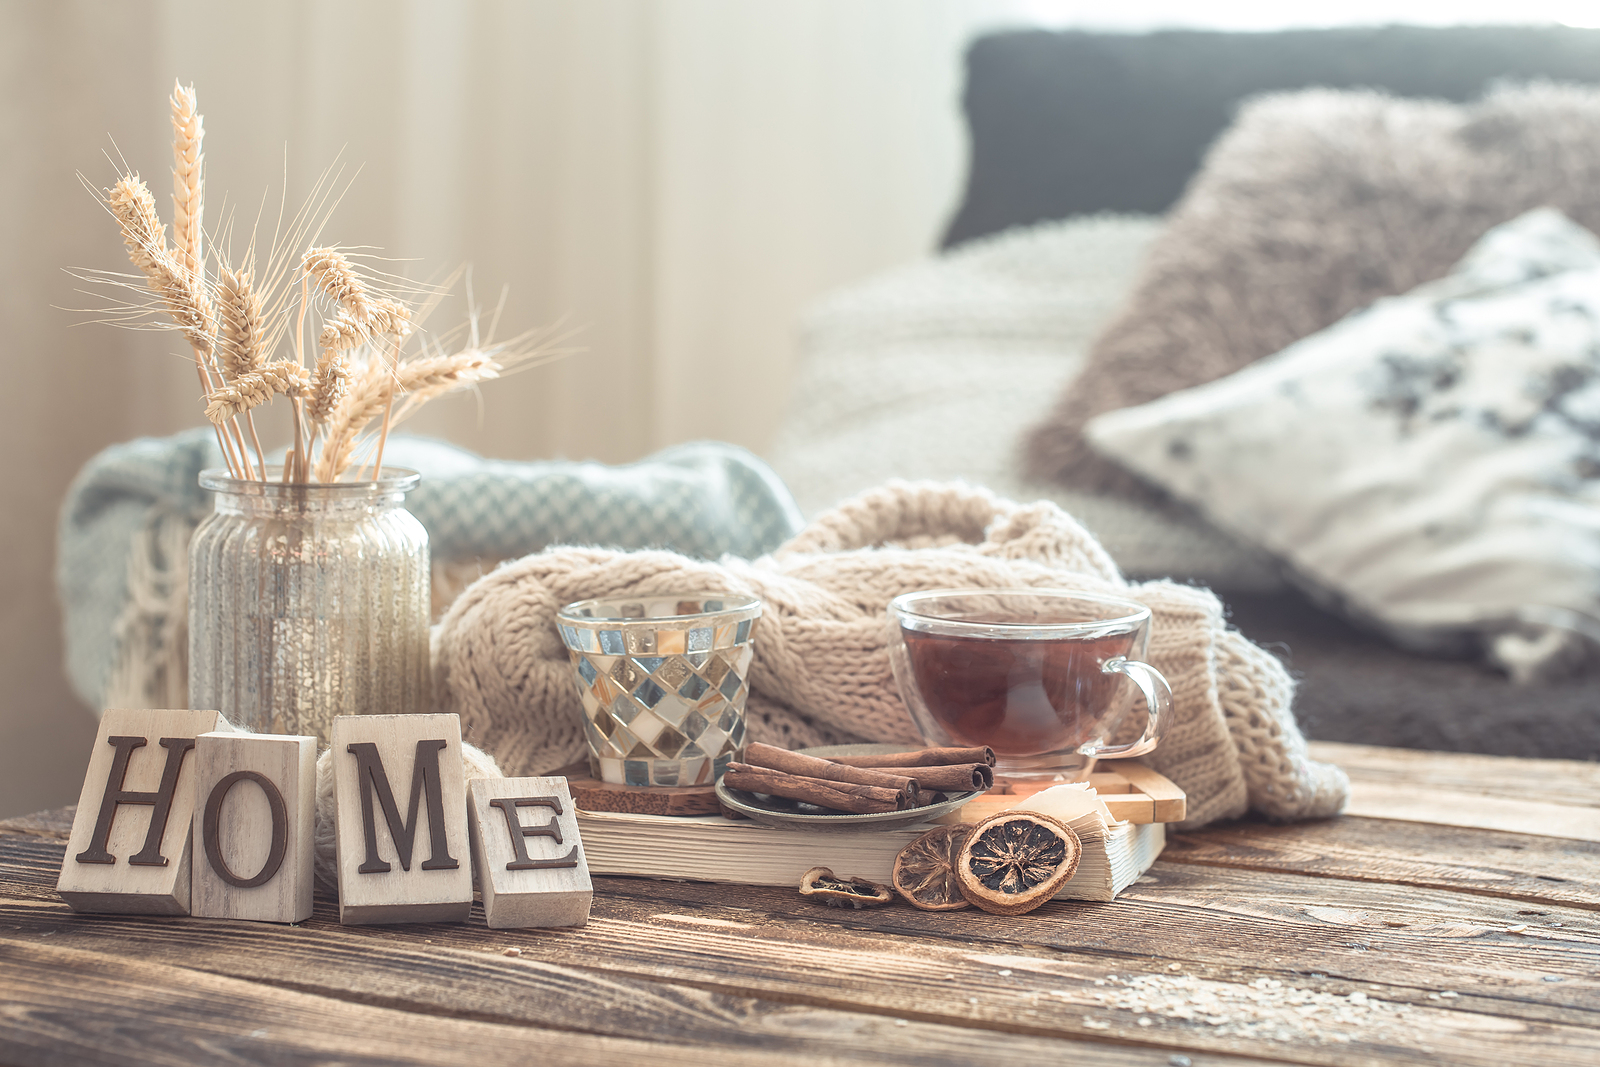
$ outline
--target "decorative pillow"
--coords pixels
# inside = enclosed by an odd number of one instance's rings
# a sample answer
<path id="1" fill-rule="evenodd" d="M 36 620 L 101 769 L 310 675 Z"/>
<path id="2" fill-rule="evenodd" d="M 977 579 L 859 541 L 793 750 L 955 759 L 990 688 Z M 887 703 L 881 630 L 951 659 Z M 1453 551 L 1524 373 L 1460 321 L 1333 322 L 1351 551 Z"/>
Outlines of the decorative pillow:
<path id="1" fill-rule="evenodd" d="M 627 549 L 666 548 L 694 558 L 755 557 L 782 544 L 800 528 L 800 513 L 780 480 L 759 459 L 732 445 L 706 441 L 673 446 L 635 464 L 617 466 L 567 461 L 519 462 L 486 459 L 444 442 L 400 434 L 387 445 L 386 464 L 417 469 L 425 476 L 406 504 L 429 531 L 437 611 L 462 587 L 499 562 L 555 544 L 584 544 Z M 63 608 L 69 677 L 78 696 L 97 712 L 112 701 L 121 706 L 185 707 L 187 544 L 194 527 L 212 509 L 210 494 L 197 485 L 200 470 L 222 465 L 210 430 L 193 430 L 163 439 L 142 439 L 111 447 L 89 461 L 73 483 L 63 506 L 58 543 L 57 585 Z"/>
<path id="2" fill-rule="evenodd" d="M 1473 105 L 1397 99 L 1370 92 L 1313 91 L 1264 97 L 1249 103 L 1215 146 L 1153 246 L 1130 303 L 1096 342 L 1082 371 L 1027 440 L 1028 469 L 1041 478 L 1070 487 L 1142 495 L 1136 479 L 1093 454 L 1081 434 L 1089 418 L 1223 377 L 1372 303 L 1443 275 L 1489 227 L 1548 204 L 1595 230 L 1600 224 L 1600 89 L 1544 84 L 1496 89 Z"/>
<path id="3" fill-rule="evenodd" d="M 1387 299 L 1226 379 L 1092 420 L 1086 431 L 1096 449 L 1197 507 L 1219 525 L 1281 556 L 1315 590 L 1420 650 L 1459 647 L 1475 634 L 1493 637 L 1492 656 L 1518 674 L 1531 675 L 1568 651 L 1567 634 L 1600 634 L 1600 240 L 1555 211 L 1543 208 L 1490 231 L 1450 276 L 1400 297 Z"/>
<path id="4" fill-rule="evenodd" d="M 1089 526 L 1127 574 L 1143 577 L 1175 576 L 1228 590 L 1267 590 L 1280 584 L 1272 562 L 1189 515 L 1141 502 L 1106 499 L 1022 480 L 1018 458 L 1020 430 L 1043 416 L 1053 396 L 1078 372 L 1091 339 L 1125 298 L 1139 264 L 1161 224 L 1153 217 L 1103 215 L 1018 229 L 891 271 L 828 297 L 802 319 L 799 360 L 788 410 L 768 457 L 809 516 L 892 479 L 965 480 L 1013 499 L 1049 498 Z"/>

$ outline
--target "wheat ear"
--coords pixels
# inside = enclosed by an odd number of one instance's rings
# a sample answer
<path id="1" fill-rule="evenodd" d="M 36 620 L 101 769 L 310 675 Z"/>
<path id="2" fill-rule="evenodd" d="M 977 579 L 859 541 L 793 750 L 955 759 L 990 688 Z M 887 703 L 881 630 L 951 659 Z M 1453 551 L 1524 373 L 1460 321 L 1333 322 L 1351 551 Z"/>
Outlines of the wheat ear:
<path id="1" fill-rule="evenodd" d="M 487 354 L 474 349 L 457 354 L 415 358 L 392 369 L 383 361 L 375 360 L 364 377 L 347 393 L 329 420 L 328 434 L 317 463 L 316 474 L 319 482 L 337 481 L 352 465 L 357 437 L 372 421 L 383 415 L 394 392 L 405 393 L 405 399 L 392 421 L 397 422 L 418 405 L 441 394 L 498 376 L 502 367 Z"/>
<path id="2" fill-rule="evenodd" d="M 310 374 L 304 367 L 292 360 L 278 360 L 267 364 L 258 370 L 243 375 L 211 392 L 206 410 L 207 419 L 218 423 L 249 411 L 271 400 L 273 396 L 280 394 L 298 398 L 308 395 L 310 387 Z"/>
<path id="3" fill-rule="evenodd" d="M 193 86 L 186 88 L 175 82 L 171 103 L 174 143 L 173 196 L 175 257 L 192 278 L 203 278 L 202 219 L 203 214 L 202 143 L 204 135 L 203 118 L 197 113 L 197 99 Z"/>
<path id="4" fill-rule="evenodd" d="M 219 272 L 218 310 L 219 330 L 217 353 L 221 366 L 230 377 L 237 377 L 260 369 L 266 363 L 266 351 L 263 307 L 260 295 L 254 291 L 250 272 L 224 269 Z"/>
<path id="5" fill-rule="evenodd" d="M 343 353 L 334 349 L 325 349 L 319 358 L 312 381 L 312 392 L 306 413 L 314 424 L 326 423 L 348 391 L 349 373 L 347 360 Z"/>
<path id="6" fill-rule="evenodd" d="M 217 387 L 210 371 L 216 326 L 208 304 L 190 275 L 183 271 L 167 250 L 165 230 L 156 213 L 154 199 L 146 184 L 135 175 L 125 175 L 104 195 L 107 206 L 117 220 L 131 261 L 145 277 L 149 288 L 161 298 L 194 350 L 196 368 L 203 394 L 208 396 Z M 244 443 L 236 426 L 228 436 L 219 425 L 219 444 L 236 478 L 249 472 L 244 460 Z"/>
<path id="7" fill-rule="evenodd" d="M 261 297 L 253 290 L 250 273 L 223 268 L 219 273 L 218 311 L 219 323 L 217 353 L 220 364 L 227 377 L 236 379 L 259 370 L 266 362 L 267 347 Z M 252 412 L 245 412 L 246 425 L 255 448 L 260 475 L 263 481 L 266 477 L 263 450 Z"/>

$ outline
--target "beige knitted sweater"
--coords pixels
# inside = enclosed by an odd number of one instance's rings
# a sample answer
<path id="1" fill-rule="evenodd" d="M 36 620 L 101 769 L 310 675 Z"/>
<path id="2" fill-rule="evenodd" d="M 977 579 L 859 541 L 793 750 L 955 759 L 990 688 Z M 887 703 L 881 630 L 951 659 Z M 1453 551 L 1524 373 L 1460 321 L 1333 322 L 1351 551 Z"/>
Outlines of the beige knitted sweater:
<path id="1" fill-rule="evenodd" d="M 1294 684 L 1279 661 L 1228 627 L 1214 593 L 1168 581 L 1128 584 L 1094 537 L 1052 503 L 1019 505 L 966 485 L 891 483 L 827 512 L 770 557 L 701 562 L 663 551 L 625 552 L 586 548 L 554 548 L 504 565 L 471 585 L 451 606 L 437 632 L 438 709 L 460 713 L 466 738 L 495 756 L 508 775 L 537 775 L 581 759 L 585 751 L 580 704 L 553 616 L 560 606 L 583 598 L 695 590 L 751 593 L 764 599 L 765 611 L 757 630 L 748 709 L 751 738 L 787 747 L 863 741 L 916 743 L 920 739 L 898 694 L 889 663 L 887 603 L 899 593 L 929 588 L 1050 587 L 1121 595 L 1145 603 L 1154 613 L 1149 657 L 1173 689 L 1175 720 L 1148 762 L 1188 792 L 1190 828 L 1253 810 L 1273 819 L 1324 817 L 1338 813 L 1347 798 L 1348 778 L 1336 767 L 1311 761 L 1290 709 Z"/>

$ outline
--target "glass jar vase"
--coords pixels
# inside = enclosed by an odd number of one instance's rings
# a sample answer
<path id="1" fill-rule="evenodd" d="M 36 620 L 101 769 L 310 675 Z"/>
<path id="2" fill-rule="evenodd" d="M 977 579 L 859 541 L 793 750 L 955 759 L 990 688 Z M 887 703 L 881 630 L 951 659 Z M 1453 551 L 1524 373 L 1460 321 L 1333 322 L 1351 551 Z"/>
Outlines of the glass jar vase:
<path id="1" fill-rule="evenodd" d="M 215 511 L 197 527 L 190 544 L 189 601 L 189 706 L 217 710 L 239 727 L 260 732 L 316 735 L 325 746 L 335 715 L 426 712 L 429 708 L 429 550 L 426 529 L 403 506 L 404 495 L 420 481 L 414 471 L 385 470 L 380 480 L 360 483 L 296 484 L 272 480 L 240 480 L 219 469 L 201 473 L 200 485 L 215 492 Z"/>

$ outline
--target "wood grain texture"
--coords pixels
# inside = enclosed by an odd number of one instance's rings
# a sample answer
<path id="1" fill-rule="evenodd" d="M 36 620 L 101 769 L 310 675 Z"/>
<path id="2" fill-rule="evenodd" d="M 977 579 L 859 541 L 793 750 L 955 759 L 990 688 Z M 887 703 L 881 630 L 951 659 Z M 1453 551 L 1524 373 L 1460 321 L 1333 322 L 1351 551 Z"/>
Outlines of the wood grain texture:
<path id="1" fill-rule="evenodd" d="M 297 736 L 209 733 L 196 738 L 193 831 L 192 915 L 289 923 L 303 921 L 312 915 L 317 738 Z"/>
<path id="2" fill-rule="evenodd" d="M 575 803 L 584 810 L 593 811 L 627 812 L 656 815 L 685 816 L 716 814 L 720 808 L 713 786 L 657 787 L 640 787 L 599 781 L 585 775 L 576 777 L 569 776 L 568 781 Z"/>
<path id="3" fill-rule="evenodd" d="M 806 904 L 785 891 L 605 878 L 590 925 L 579 931 L 503 933 L 472 924 L 334 928 L 332 905 L 319 904 L 318 919 L 300 930 L 197 920 L 83 919 L 19 907 L 0 911 L 0 930 L 77 937 L 143 958 L 164 950 L 200 967 L 256 968 L 263 979 L 325 984 L 336 993 L 367 969 L 366 987 L 429 990 L 476 1013 L 496 968 L 535 963 L 590 971 L 612 983 L 628 978 L 842 1011 L 860 1011 L 980 1029 L 1077 1040 L 1107 1037 L 1158 1044 L 1173 1050 L 1266 1055 L 1308 1063 L 1427 1062 L 1430 1056 L 1468 1064 L 1515 1062 L 1525 1052 L 1555 1063 L 1581 1063 L 1597 1054 L 1595 992 L 1581 977 L 1596 972 L 1595 940 L 1537 944 L 1500 931 L 1470 939 L 1444 932 L 1366 931 L 1355 948 L 1327 935 L 1340 910 L 1329 904 L 1300 905 L 1287 887 L 1273 907 L 1220 904 L 1250 893 L 1246 872 L 1178 866 L 1176 876 L 1203 879 L 1188 892 L 1198 903 L 1171 902 L 1153 887 L 1146 892 L 1163 904 L 1049 905 L 1023 923 L 980 914 L 932 915 L 901 907 L 848 915 Z M 1375 1017 L 1345 1030 L 1290 1031 L 1291 1044 L 1229 1029 L 1284 1025 L 1249 1005 L 1261 981 L 1335 997 L 1370 996 Z M 1131 982 L 1191 978 L 1197 993 L 1224 997 L 1227 1025 L 1098 1001 L 1097 994 L 1127 992 Z M 1500 902 L 1440 892 L 1432 904 L 1447 924 L 1462 917 L 1450 900 L 1481 908 Z M 1320 880 L 1277 876 L 1284 887 L 1317 886 Z M 305 956 L 298 965 L 278 955 L 289 946 Z M 389 958 L 400 947 L 430 959 Z M 1356 895 L 1370 887 L 1323 881 Z M 512 962 L 500 955 L 509 944 L 523 954 Z M 1569 977 L 1557 985 L 1542 980 L 1558 971 Z M 1568 1000 L 1552 1004 L 1552 989 Z M 1454 991 L 1460 999 L 1430 999 Z"/>
<path id="4" fill-rule="evenodd" d="M 69 836 L 77 805 L 68 805 L 61 808 L 26 815 L 0 821 L 0 833 L 10 832 L 62 836 Z"/>
<path id="5" fill-rule="evenodd" d="M 102 715 L 76 809 L 68 851 L 57 886 L 61 896 L 79 910 L 144 914 L 186 914 L 191 903 L 191 825 L 195 797 L 192 741 L 198 734 L 218 729 L 221 718 L 216 711 L 109 709 Z"/>
<path id="6" fill-rule="evenodd" d="M 1558 903 L 1600 910 L 1600 846 L 1589 842 L 1437 825 L 1347 816 L 1332 820 L 1281 826 L 1245 821 L 1172 836 L 1162 857 L 1165 862 L 1208 864 L 1254 870 L 1273 870 L 1321 877 L 1445 889 L 1536 902 Z"/>
<path id="7" fill-rule="evenodd" d="M 208 919 L 76 915 L 52 890 L 67 844 L 44 820 L 0 835 L 0 1062 L 499 1062 L 503 1059 L 649 1063 L 1056 1063 L 1167 1064 L 1179 1054 L 1196 1064 L 1258 1061 L 1306 1064 L 1595 1064 L 1600 1049 L 1600 846 L 1585 841 L 1393 819 L 1356 818 L 1285 827 L 1247 822 L 1176 836 L 1167 856 L 1113 904 L 1053 903 L 1020 920 L 969 912 L 934 914 L 899 906 L 858 913 L 817 907 L 787 889 L 597 878 L 589 925 L 565 930 L 492 930 L 476 908 L 466 923 L 339 927 L 337 903 L 321 897 L 301 927 Z M 1427 774 L 1454 773 L 1423 760 Z"/>
<path id="8" fill-rule="evenodd" d="M 495 929 L 581 926 L 588 920 L 594 888 L 582 846 L 577 817 L 566 779 L 557 776 L 473 780 L 468 785 L 469 828 L 486 925 Z"/>
<path id="9" fill-rule="evenodd" d="M 7 1026 L 0 1028 L 0 1060 L 21 1067 L 51 1064 L 158 1064 L 178 1066 L 203 1063 L 487 1065 L 541 1063 L 634 1066 L 644 1063 L 699 1065 L 720 1062 L 702 1048 L 664 1042 L 629 1041 L 527 1026 L 507 1026 L 368 1005 L 77 950 L 0 941 L 0 993 L 5 998 Z M 723 1057 L 722 1063 L 805 1065 L 810 1061 L 800 1055 L 741 1049 L 737 1060 Z"/>
<path id="10" fill-rule="evenodd" d="M 330 744 L 333 753 L 337 866 L 341 923 L 448 922 L 463 920 L 470 912 L 473 890 L 459 717 L 453 714 L 341 716 L 335 719 Z"/>
<path id="11" fill-rule="evenodd" d="M 103 959 L 132 960 L 303 991 L 327 990 L 339 1000 L 392 1008 L 422 1016 L 461 1016 L 484 1022 L 541 1027 L 631 1039 L 707 1046 L 709 1063 L 744 1062 L 731 1051 L 805 1051 L 824 1058 L 868 1062 L 969 1064 L 991 1052 L 1017 1063 L 1050 1063 L 1063 1056 L 1087 1063 L 1160 1064 L 1167 1055 L 1150 1049 L 1115 1049 L 1092 1042 L 964 1029 L 956 1026 L 898 1021 L 895 1017 L 792 1004 L 503 955 L 497 951 L 465 951 L 396 944 L 359 929 L 332 930 L 317 940 L 260 934 L 263 928 L 196 920 L 184 926 L 191 949 L 134 922 L 119 922 L 107 953 L 88 931 L 59 930 L 47 943 L 31 928 L 0 941 L 0 961 L 20 946 L 91 951 Z M 540 1042 L 562 1041 L 558 1035 L 543 1034 Z M 0 997 L 7 991 L 0 976 Z"/>
<path id="12" fill-rule="evenodd" d="M 1343 766 L 1352 779 L 1348 815 L 1500 830 L 1600 842 L 1600 764 L 1574 761 L 1516 759 L 1466 754 L 1447 754 L 1320 742 L 1311 744 L 1312 756 Z"/>
<path id="13" fill-rule="evenodd" d="M 1152 820 L 1160 822 L 1181 822 L 1187 815 L 1186 793 L 1165 777 L 1136 760 L 1112 760 L 1102 762 L 1098 767 L 1126 779 L 1137 792 L 1149 797 L 1153 805 Z"/>

